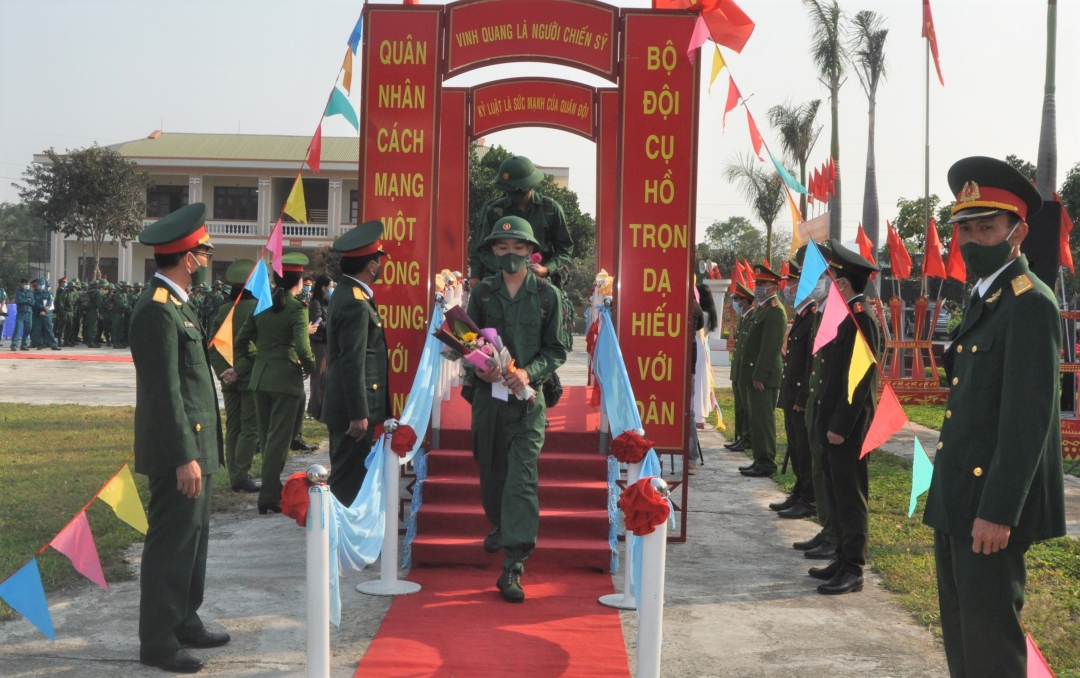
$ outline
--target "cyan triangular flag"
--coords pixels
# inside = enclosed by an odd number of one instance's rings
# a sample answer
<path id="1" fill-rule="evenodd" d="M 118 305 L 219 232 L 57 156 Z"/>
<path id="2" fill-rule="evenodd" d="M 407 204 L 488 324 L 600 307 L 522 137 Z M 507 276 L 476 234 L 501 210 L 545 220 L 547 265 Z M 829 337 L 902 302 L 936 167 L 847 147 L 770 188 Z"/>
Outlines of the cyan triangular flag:
<path id="1" fill-rule="evenodd" d="M 808 191 L 775 157 L 771 152 L 766 149 L 778 174 L 792 191 L 805 195 L 809 195 Z"/>
<path id="2" fill-rule="evenodd" d="M 338 114 L 343 115 L 358 131 L 359 123 L 355 110 L 344 93 L 335 86 L 334 91 L 324 113 L 324 117 L 330 117 Z"/>
<path id="3" fill-rule="evenodd" d="M 933 472 L 933 466 L 928 457 L 917 436 L 914 443 L 912 488 L 909 504 L 909 518 L 914 514 L 918 497 L 930 489 Z"/>
<path id="4" fill-rule="evenodd" d="M 55 641 L 55 635 L 36 559 L 33 559 L 0 585 L 0 598 L 32 623 L 48 638 Z"/>
<path id="5" fill-rule="evenodd" d="M 825 273 L 828 266 L 823 256 L 814 241 L 810 239 L 807 245 L 807 249 L 804 258 L 800 280 L 794 303 L 797 308 L 810 294 L 814 290 L 821 275 Z"/>
<path id="6" fill-rule="evenodd" d="M 268 271 L 264 260 L 260 259 L 255 269 L 251 275 L 250 281 L 246 287 L 257 299 L 257 304 L 254 314 L 258 314 L 272 306 L 272 292 L 269 283 Z"/>
<path id="7" fill-rule="evenodd" d="M 358 47 L 362 37 L 362 25 L 363 15 L 361 14 L 357 21 L 355 26 L 348 40 L 348 44 L 354 55 L 357 53 Z"/>

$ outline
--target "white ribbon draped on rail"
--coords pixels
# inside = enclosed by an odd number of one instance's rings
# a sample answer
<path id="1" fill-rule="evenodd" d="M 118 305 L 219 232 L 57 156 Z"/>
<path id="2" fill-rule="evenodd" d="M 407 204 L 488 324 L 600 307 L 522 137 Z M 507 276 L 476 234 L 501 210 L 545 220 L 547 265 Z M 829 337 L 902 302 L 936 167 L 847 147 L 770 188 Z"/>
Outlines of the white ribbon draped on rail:
<path id="1" fill-rule="evenodd" d="M 375 443 L 365 462 L 368 470 L 359 493 L 350 507 L 346 507 L 330 494 L 330 620 L 336 627 L 340 622 L 340 602 L 339 579 L 342 572 L 358 571 L 375 562 L 382 551 L 386 520 L 383 471 L 385 454 L 394 454 L 389 448 L 389 437 L 384 433 Z M 424 440 L 430 420 L 437 382 L 442 371 L 441 343 L 430 332 L 427 337 L 410 392 L 398 423 L 412 427 L 418 437 L 413 447 L 400 462 L 402 466 L 413 460 Z M 442 325 L 444 312 L 440 304 L 436 304 L 428 328 L 436 328 Z"/>

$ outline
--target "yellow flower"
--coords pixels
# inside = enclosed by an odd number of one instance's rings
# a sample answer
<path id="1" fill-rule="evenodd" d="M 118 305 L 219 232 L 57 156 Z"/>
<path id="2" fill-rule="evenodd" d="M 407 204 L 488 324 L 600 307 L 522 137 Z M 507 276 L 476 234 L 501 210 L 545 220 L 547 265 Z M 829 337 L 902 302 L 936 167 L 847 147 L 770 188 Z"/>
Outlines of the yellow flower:
<path id="1" fill-rule="evenodd" d="M 474 332 L 466 332 L 461 335 L 461 340 L 466 343 L 472 343 L 476 341 L 479 335 Z"/>

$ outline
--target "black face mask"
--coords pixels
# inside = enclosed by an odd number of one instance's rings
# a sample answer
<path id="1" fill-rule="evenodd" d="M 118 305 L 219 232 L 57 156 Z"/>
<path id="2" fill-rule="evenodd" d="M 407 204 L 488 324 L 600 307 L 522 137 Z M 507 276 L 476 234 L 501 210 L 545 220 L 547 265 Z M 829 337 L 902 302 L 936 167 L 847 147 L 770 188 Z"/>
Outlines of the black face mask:
<path id="1" fill-rule="evenodd" d="M 515 204 L 519 204 L 525 200 L 531 191 L 527 190 L 518 190 L 508 191 L 507 195 L 511 200 Z"/>

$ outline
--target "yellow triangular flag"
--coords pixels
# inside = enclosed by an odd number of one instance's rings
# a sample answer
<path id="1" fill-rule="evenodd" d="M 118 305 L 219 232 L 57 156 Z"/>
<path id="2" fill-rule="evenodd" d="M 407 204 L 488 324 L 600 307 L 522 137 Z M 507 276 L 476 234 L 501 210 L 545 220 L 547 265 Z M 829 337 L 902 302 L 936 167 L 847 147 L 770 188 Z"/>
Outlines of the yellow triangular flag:
<path id="1" fill-rule="evenodd" d="M 712 67 L 708 92 L 711 96 L 711 87 L 721 71 L 726 64 L 717 45 L 714 43 L 715 52 L 713 61 L 712 62 Z"/>
<path id="2" fill-rule="evenodd" d="M 861 332 L 859 332 L 856 337 L 849 368 L 848 381 L 848 390 L 847 399 L 850 404 L 853 398 L 854 392 L 858 384 L 862 379 L 866 372 L 876 361 L 872 351 L 866 342 Z"/>
<path id="3" fill-rule="evenodd" d="M 99 493 L 98 498 L 112 507 L 118 518 L 127 523 L 140 532 L 146 535 L 148 524 L 145 511 L 129 467 L 126 463 L 117 474 Z"/>
<path id="4" fill-rule="evenodd" d="M 230 310 L 218 331 L 215 335 L 210 344 L 228 363 L 230 366 L 234 365 L 233 340 L 233 319 L 235 308 L 235 304 Z"/>
<path id="5" fill-rule="evenodd" d="M 344 71 L 343 86 L 347 93 L 351 93 L 351 84 L 353 69 L 353 56 L 351 47 L 347 48 L 343 66 Z"/>
<path id="6" fill-rule="evenodd" d="M 799 248 L 808 241 L 803 235 L 799 226 L 802 221 L 801 212 L 792 197 L 790 191 L 785 191 L 787 195 L 787 200 L 793 223 L 792 227 L 793 231 L 789 258 L 794 259 Z"/>
<path id="7" fill-rule="evenodd" d="M 298 174 L 285 205 L 284 212 L 300 223 L 307 224 L 307 212 L 303 185 L 302 176 Z"/>

